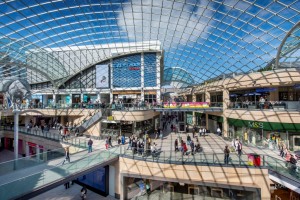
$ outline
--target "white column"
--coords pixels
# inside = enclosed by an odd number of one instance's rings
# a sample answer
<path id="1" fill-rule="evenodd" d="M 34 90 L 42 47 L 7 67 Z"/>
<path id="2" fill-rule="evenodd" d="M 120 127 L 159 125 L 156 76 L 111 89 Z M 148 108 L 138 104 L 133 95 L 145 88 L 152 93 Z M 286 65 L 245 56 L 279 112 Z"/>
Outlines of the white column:
<path id="1" fill-rule="evenodd" d="M 29 145 L 27 141 L 26 143 L 25 150 L 25 154 L 27 158 L 30 154 L 29 151 Z"/>
<path id="2" fill-rule="evenodd" d="M 69 101 L 71 108 L 72 106 L 72 102 L 73 104 L 72 99 L 72 94 L 68 94 L 70 95 L 70 103 Z"/>
<path id="3" fill-rule="evenodd" d="M 114 60 L 110 59 L 110 102 L 108 103 L 112 103 L 114 101 L 113 96 L 113 88 L 114 90 L 113 83 L 113 77 L 114 79 L 113 74 L 113 61 Z"/>
<path id="4" fill-rule="evenodd" d="M 38 162 L 40 160 L 40 156 L 39 153 L 40 155 L 40 150 L 39 145 L 36 145 L 36 158 Z"/>
<path id="5" fill-rule="evenodd" d="M 115 169 L 115 167 L 111 165 L 109 165 L 109 178 L 110 176 L 109 181 L 109 195 L 111 196 L 115 196 L 115 172 L 116 174 Z"/>
<path id="6" fill-rule="evenodd" d="M 56 104 L 56 94 L 53 94 L 53 108 Z"/>
<path id="7" fill-rule="evenodd" d="M 144 63 L 144 53 L 141 53 L 141 101 L 144 101 L 144 86 L 145 88 L 144 81 L 145 81 L 144 78 L 145 80 L 144 73 L 144 66 L 145 68 Z"/>
<path id="8" fill-rule="evenodd" d="M 80 102 L 83 102 L 83 92 L 81 92 L 80 97 Z"/>
<path id="9" fill-rule="evenodd" d="M 18 139 L 19 141 L 18 137 L 19 139 L 18 135 L 19 137 L 18 133 L 19 119 L 19 115 L 20 111 L 19 110 L 15 110 L 13 111 L 14 115 L 14 151 L 15 159 L 18 159 Z"/>

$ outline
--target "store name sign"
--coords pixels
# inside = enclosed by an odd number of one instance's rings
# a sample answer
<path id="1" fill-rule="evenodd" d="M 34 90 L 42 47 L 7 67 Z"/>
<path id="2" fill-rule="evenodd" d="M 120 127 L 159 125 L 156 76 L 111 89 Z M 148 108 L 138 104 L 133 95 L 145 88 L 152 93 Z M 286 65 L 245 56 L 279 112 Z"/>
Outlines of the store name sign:
<path id="1" fill-rule="evenodd" d="M 261 122 L 257 122 L 253 121 L 255 122 L 248 122 L 248 126 L 251 128 L 259 128 L 263 129 L 263 123 Z"/>
<path id="2" fill-rule="evenodd" d="M 114 65 L 115 68 L 124 68 L 128 67 L 129 70 L 140 70 L 140 68 L 141 64 L 138 62 L 136 63 L 119 63 Z"/>

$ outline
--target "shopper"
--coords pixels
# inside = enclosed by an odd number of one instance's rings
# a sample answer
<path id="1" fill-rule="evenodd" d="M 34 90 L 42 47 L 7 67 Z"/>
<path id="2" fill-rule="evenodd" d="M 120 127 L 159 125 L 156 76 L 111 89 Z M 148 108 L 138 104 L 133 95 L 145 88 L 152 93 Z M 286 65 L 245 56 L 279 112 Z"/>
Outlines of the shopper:
<path id="1" fill-rule="evenodd" d="M 65 158 L 62 164 L 66 163 L 64 162 L 67 161 L 70 163 L 70 156 L 69 151 L 69 147 L 66 147 L 65 150 Z"/>
<path id="2" fill-rule="evenodd" d="M 178 139 L 175 139 L 175 152 L 179 151 L 178 146 Z"/>
<path id="3" fill-rule="evenodd" d="M 230 151 L 228 147 L 228 145 L 226 145 L 224 151 L 224 162 L 225 164 L 229 164 L 229 159 Z"/>
<path id="4" fill-rule="evenodd" d="M 91 137 L 88 142 L 88 153 L 92 152 L 92 148 L 93 142 L 91 139 Z"/>
<path id="5" fill-rule="evenodd" d="M 81 190 L 81 196 L 82 200 L 85 200 L 87 196 L 87 190 L 85 186 L 83 186 Z"/>

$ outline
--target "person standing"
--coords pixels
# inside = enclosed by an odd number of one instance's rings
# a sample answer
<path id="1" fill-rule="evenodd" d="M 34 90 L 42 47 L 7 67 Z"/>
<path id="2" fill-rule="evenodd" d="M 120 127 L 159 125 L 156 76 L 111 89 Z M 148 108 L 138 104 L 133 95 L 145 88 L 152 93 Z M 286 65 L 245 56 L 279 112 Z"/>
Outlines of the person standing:
<path id="1" fill-rule="evenodd" d="M 221 136 L 221 130 L 219 126 L 217 129 L 217 135 L 220 136 Z"/>
<path id="2" fill-rule="evenodd" d="M 229 164 L 229 159 L 230 151 L 228 147 L 228 145 L 226 145 L 224 151 L 224 162 L 225 164 Z"/>
<path id="3" fill-rule="evenodd" d="M 91 139 L 91 137 L 88 142 L 88 153 L 92 152 L 92 148 L 93 142 Z"/>
<path id="4" fill-rule="evenodd" d="M 175 139 L 175 152 L 179 151 L 178 146 L 178 139 Z"/>
<path id="5" fill-rule="evenodd" d="M 112 137 L 110 135 L 108 139 L 109 147 L 113 147 L 112 142 Z"/>
<path id="6" fill-rule="evenodd" d="M 190 143 L 191 150 L 191 154 L 194 155 L 194 148 L 195 146 L 193 140 L 191 140 Z"/>
<path id="7" fill-rule="evenodd" d="M 240 157 L 242 154 L 242 144 L 239 140 L 237 147 L 238 156 Z"/>
<path id="8" fill-rule="evenodd" d="M 202 128 L 199 128 L 199 137 L 203 136 L 202 135 Z"/>

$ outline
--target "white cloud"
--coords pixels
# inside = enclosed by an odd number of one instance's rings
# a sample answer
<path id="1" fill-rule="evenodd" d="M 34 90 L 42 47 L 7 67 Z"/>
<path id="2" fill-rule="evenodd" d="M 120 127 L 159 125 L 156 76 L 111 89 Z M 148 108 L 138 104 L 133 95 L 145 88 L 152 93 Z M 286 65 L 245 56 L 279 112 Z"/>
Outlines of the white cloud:
<path id="1" fill-rule="evenodd" d="M 194 41 L 201 36 L 201 37 L 205 38 L 206 33 L 203 32 L 208 22 L 206 19 L 212 17 L 214 11 L 204 12 L 208 5 L 208 1 L 202 1 L 197 5 L 196 9 L 190 4 L 186 4 L 178 2 L 174 2 L 165 0 L 157 0 L 153 1 L 149 0 L 132 0 L 131 3 L 124 5 L 121 12 L 118 17 L 118 24 L 121 29 L 126 32 L 129 39 L 133 41 L 160 40 L 162 43 L 164 48 L 172 47 L 173 48 L 178 46 L 178 44 L 185 45 L 190 41 Z M 171 43 L 163 42 L 167 40 L 172 41 Z M 204 14 L 206 18 L 203 17 Z"/>

